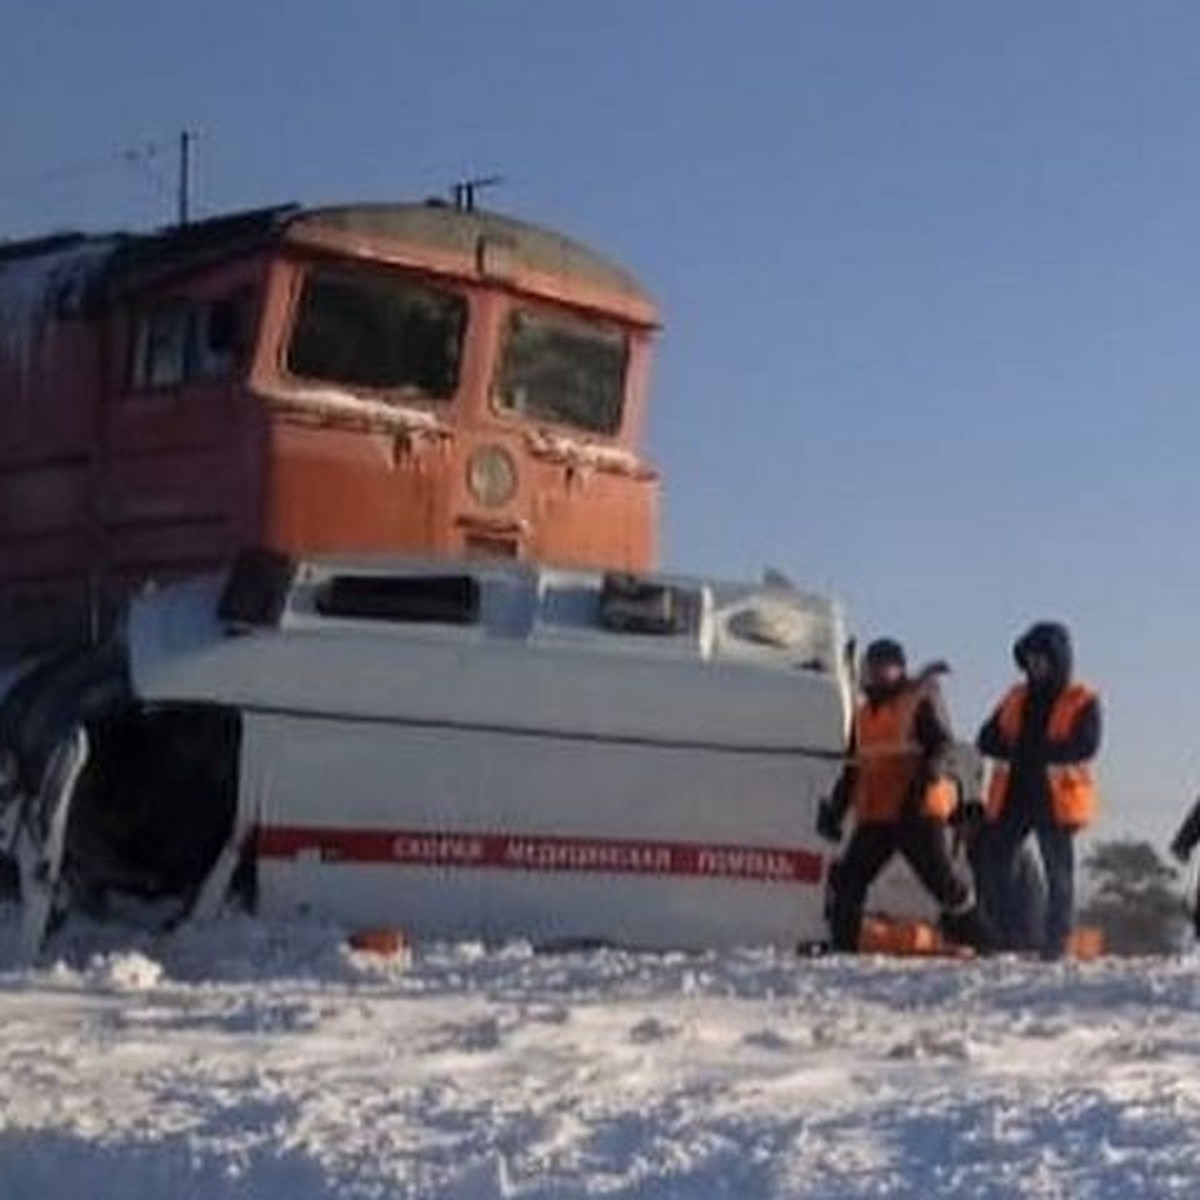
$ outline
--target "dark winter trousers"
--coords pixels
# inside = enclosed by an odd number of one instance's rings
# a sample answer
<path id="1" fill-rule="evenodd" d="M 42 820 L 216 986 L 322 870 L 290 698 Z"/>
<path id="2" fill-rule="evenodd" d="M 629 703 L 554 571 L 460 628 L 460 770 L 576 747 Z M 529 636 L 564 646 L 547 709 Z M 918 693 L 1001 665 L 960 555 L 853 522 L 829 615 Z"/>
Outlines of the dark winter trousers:
<path id="1" fill-rule="evenodd" d="M 909 817 L 897 822 L 871 822 L 857 825 L 831 880 L 830 927 L 834 949 L 849 951 L 857 949 L 865 899 L 871 885 L 895 852 L 901 853 L 923 885 L 947 914 L 961 915 L 973 909 L 972 887 L 957 871 L 951 858 L 946 829 L 940 822 L 918 817 Z"/>
<path id="2" fill-rule="evenodd" d="M 1048 816 L 1038 819 L 1029 813 L 1010 808 L 1005 810 L 999 821 L 984 830 L 985 893 L 989 915 L 1008 949 L 1039 951 L 1048 957 L 1057 957 L 1065 953 L 1074 918 L 1074 833 L 1055 824 Z M 1021 935 L 1025 902 L 1020 875 L 1016 868 L 1018 853 L 1031 833 L 1036 837 L 1046 883 L 1045 927 L 1038 932 L 1036 945 L 1026 945 Z"/>

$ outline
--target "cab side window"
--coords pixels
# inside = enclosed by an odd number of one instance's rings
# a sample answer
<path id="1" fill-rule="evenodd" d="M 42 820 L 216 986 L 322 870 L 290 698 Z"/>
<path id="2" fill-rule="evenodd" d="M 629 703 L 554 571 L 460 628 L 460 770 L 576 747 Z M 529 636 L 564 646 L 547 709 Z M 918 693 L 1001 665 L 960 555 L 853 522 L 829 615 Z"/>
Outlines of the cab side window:
<path id="1" fill-rule="evenodd" d="M 220 380 L 231 376 L 243 357 L 248 299 L 244 292 L 214 300 L 197 301 L 185 298 L 172 298 L 159 301 L 134 314 L 130 382 L 135 391 L 178 387 L 192 382 Z"/>
<path id="2" fill-rule="evenodd" d="M 184 302 L 168 302 L 140 315 L 136 322 L 134 339 L 133 384 L 136 389 L 147 389 L 177 386 L 185 381 L 187 373 L 187 346 L 189 331 L 190 309 Z"/>
<path id="3" fill-rule="evenodd" d="M 241 358 L 243 349 L 243 314 L 247 306 L 231 296 L 197 307 L 193 313 L 193 330 L 194 372 L 197 377 L 208 380 L 224 378 L 231 374 Z"/>

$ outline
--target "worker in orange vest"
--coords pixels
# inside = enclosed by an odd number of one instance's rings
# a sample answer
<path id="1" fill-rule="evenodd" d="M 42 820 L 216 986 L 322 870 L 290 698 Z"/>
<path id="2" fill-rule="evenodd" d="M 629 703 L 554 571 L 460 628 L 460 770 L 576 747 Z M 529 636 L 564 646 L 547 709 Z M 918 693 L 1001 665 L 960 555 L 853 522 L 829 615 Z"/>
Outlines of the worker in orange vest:
<path id="1" fill-rule="evenodd" d="M 1036 623 L 1015 642 L 1013 655 L 1026 680 L 1011 689 L 979 731 L 976 746 L 993 764 L 985 802 L 985 890 L 990 914 L 1009 949 L 1039 951 L 1047 960 L 1061 957 L 1067 949 L 1074 918 L 1074 835 L 1090 823 L 1096 810 L 1096 791 L 1089 764 L 1101 744 L 1100 700 L 1090 688 L 1072 680 L 1072 648 L 1068 629 L 1059 623 Z M 1014 865 L 1017 854 L 1031 833 L 1036 837 L 1046 882 L 1045 926 L 1037 945 L 1022 944 L 1019 935 L 1021 898 L 1017 893 Z"/>
<path id="2" fill-rule="evenodd" d="M 865 899 L 871 884 L 896 851 L 902 854 L 943 911 L 943 928 L 953 939 L 986 951 L 993 940 L 978 911 L 971 882 L 956 868 L 950 852 L 947 823 L 958 801 L 957 784 L 945 774 L 945 758 L 953 740 L 937 680 L 946 667 L 939 663 L 910 679 L 902 646 L 889 638 L 870 643 L 863 661 L 863 701 L 857 710 L 850 756 L 830 800 L 821 806 L 817 830 L 827 839 L 840 842 L 845 812 L 853 811 L 855 826 L 844 854 L 831 872 L 829 919 L 834 950 L 857 950 Z"/>

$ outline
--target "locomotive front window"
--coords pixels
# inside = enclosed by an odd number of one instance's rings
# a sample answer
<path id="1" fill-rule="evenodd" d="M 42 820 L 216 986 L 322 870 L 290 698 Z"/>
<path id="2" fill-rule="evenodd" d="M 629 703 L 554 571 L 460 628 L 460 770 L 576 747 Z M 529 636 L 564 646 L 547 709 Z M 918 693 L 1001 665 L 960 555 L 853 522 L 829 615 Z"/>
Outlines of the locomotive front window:
<path id="1" fill-rule="evenodd" d="M 611 435 L 618 431 L 622 415 L 628 348 L 626 334 L 612 326 L 562 316 L 518 310 L 509 318 L 497 387 L 499 406 L 534 420 L 561 424 L 592 433 Z"/>
<path id="2" fill-rule="evenodd" d="M 331 383 L 390 391 L 410 391 L 438 399 L 450 399 L 457 387 L 467 306 L 462 298 L 401 276 L 316 268 L 304 280 L 287 356 L 287 368 L 292 374 Z"/>

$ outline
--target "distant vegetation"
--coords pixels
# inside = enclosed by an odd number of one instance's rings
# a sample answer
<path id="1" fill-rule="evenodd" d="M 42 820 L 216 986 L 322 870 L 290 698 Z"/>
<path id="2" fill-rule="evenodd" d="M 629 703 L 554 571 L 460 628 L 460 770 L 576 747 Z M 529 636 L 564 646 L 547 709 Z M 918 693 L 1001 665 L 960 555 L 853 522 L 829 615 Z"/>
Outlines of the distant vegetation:
<path id="1" fill-rule="evenodd" d="M 1163 859 L 1150 842 L 1126 838 L 1097 843 L 1084 861 L 1088 901 L 1078 912 L 1078 924 L 1102 928 L 1108 952 L 1120 956 L 1176 953 L 1185 943 L 1189 922 L 1179 871 Z"/>

